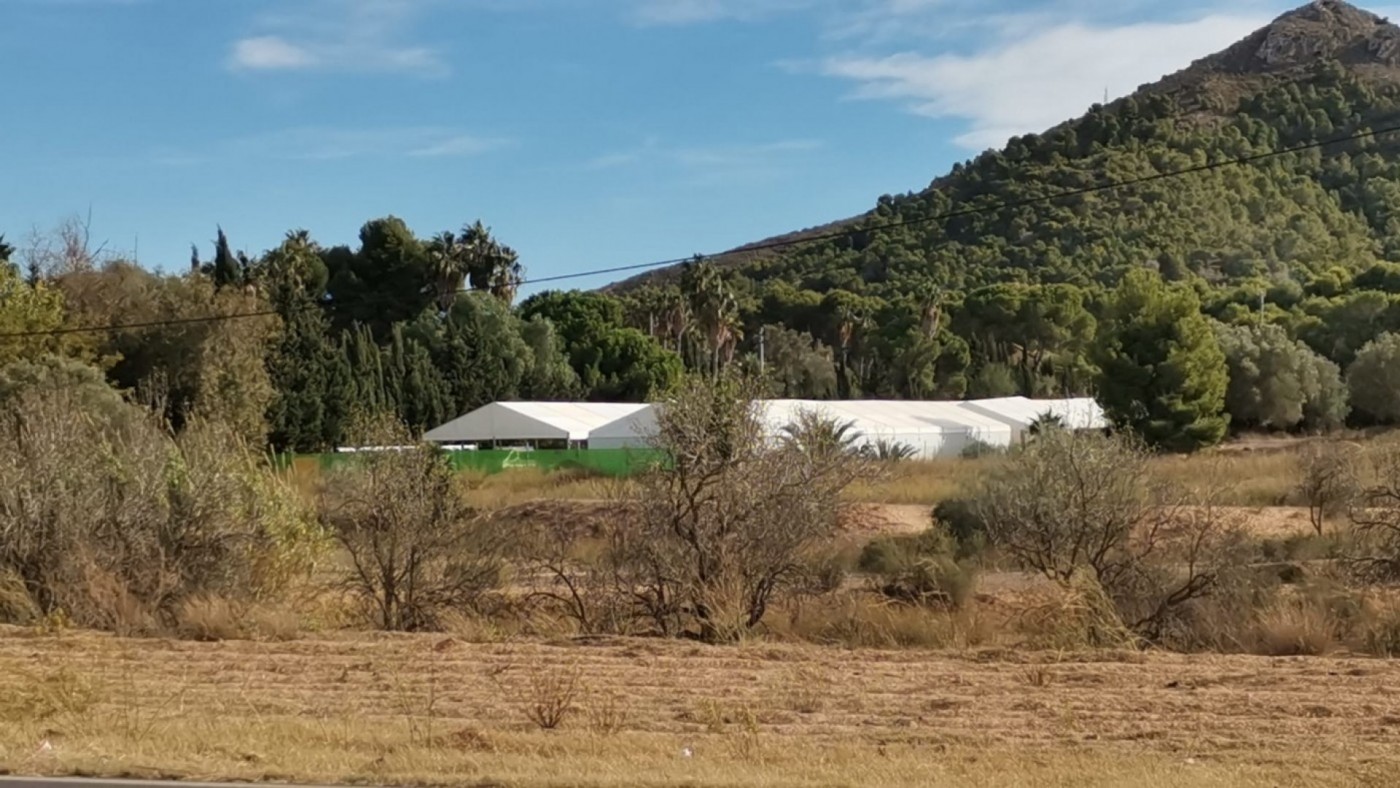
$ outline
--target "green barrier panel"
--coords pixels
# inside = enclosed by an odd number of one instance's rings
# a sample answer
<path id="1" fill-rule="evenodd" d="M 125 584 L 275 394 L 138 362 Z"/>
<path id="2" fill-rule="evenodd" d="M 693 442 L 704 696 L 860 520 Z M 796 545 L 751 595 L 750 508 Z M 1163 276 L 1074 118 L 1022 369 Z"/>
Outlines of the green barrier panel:
<path id="1" fill-rule="evenodd" d="M 488 450 L 447 452 L 448 458 L 455 470 L 494 474 L 516 469 L 531 468 L 547 472 L 578 470 L 614 477 L 625 477 L 645 472 L 659 464 L 669 463 L 669 456 L 664 452 L 646 449 L 610 449 L 586 450 Z M 322 470 L 334 469 L 352 461 L 361 454 L 352 452 L 300 456 L 296 459 L 315 461 Z M 294 462 L 284 454 L 276 459 L 279 466 L 290 467 Z"/>
<path id="2" fill-rule="evenodd" d="M 651 450 L 546 450 L 524 451 L 495 450 L 450 452 L 449 457 L 455 469 L 491 474 L 517 469 L 532 468 L 547 472 L 571 470 L 581 470 L 608 476 L 622 477 L 640 473 L 667 459 L 664 453 Z"/>

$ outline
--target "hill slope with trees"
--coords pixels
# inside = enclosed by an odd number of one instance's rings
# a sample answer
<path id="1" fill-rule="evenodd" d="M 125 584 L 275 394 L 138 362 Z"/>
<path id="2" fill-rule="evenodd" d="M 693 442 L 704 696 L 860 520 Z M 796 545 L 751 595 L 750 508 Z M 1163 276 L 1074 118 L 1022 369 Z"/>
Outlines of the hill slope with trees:
<path id="1" fill-rule="evenodd" d="M 1162 447 L 1188 449 L 1214 443 L 1230 429 L 1316 429 L 1400 419 L 1379 387 L 1400 376 L 1391 334 L 1400 332 L 1400 157 L 1400 27 L 1338 1 L 1319 0 L 1285 15 L 1245 40 L 1106 107 L 960 164 L 919 193 L 881 197 L 869 214 L 594 292 L 553 291 L 517 298 L 528 277 L 518 254 L 479 222 L 424 237 L 393 216 L 366 222 L 355 246 L 326 247 L 299 230 L 262 255 L 239 253 L 220 229 L 209 261 L 197 250 L 183 274 L 154 273 L 119 259 L 93 259 L 77 223 L 19 248 L 0 243 L 0 366 L 58 355 L 91 365 L 114 387 L 163 411 L 174 428 L 212 414 L 279 450 L 314 451 L 343 443 L 357 419 L 387 411 L 418 431 L 498 399 L 650 400 L 665 394 L 687 370 L 710 373 L 735 365 L 763 374 L 770 395 L 807 398 L 932 398 L 1099 395 L 1117 421 Z"/>

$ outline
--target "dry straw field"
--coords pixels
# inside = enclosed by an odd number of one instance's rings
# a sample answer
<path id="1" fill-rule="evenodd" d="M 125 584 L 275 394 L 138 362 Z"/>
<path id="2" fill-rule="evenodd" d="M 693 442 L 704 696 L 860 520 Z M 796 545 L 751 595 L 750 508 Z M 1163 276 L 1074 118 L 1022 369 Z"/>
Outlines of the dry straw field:
<path id="1" fill-rule="evenodd" d="M 580 786 L 1114 786 L 1389 786 L 1400 784 L 1400 665 L 1388 658 L 1400 654 L 1400 486 L 1400 442 L 1362 453 L 1330 444 L 1317 454 L 1257 448 L 1166 459 L 1124 439 L 1052 431 L 1007 457 L 887 466 L 843 449 L 819 423 L 776 447 L 763 440 L 738 398 L 700 388 L 672 409 L 673 466 L 627 481 L 527 472 L 462 478 L 432 450 L 377 453 L 339 471 L 275 470 L 251 454 L 232 453 L 219 429 L 191 429 L 174 438 L 133 421 L 99 464 L 91 462 L 93 437 L 62 403 L 38 402 L 24 440 L 0 447 L 0 622 L 0 721 L 0 770 L 19 773 L 370 785 Z M 1327 501 L 1304 494 L 1308 480 L 1329 481 Z"/>
<path id="2" fill-rule="evenodd" d="M 470 643 L 448 636 L 353 636 L 284 643 L 199 643 L 12 631 L 0 641 L 0 757 L 12 772 L 363 783 L 547 786 L 1115 786 L 1391 786 L 1400 770 L 1400 664 L 1370 659 L 1183 656 L 1121 652 L 1068 654 L 973 650 L 956 653 L 856 651 L 758 643 L 723 647 L 654 640 Z"/>

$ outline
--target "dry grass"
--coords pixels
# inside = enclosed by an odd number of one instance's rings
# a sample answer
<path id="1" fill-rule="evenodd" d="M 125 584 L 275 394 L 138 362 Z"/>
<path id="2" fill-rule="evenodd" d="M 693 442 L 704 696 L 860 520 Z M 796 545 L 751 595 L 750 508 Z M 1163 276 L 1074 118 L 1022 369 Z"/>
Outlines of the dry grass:
<path id="1" fill-rule="evenodd" d="M 975 651 L 962 656 L 763 645 L 721 649 L 672 642 L 612 640 L 583 645 L 537 643 L 471 646 L 438 637 L 382 637 L 279 644 L 130 641 L 91 635 L 38 636 L 14 631 L 0 645 L 0 767 L 18 773 L 152 776 L 322 782 L 625 786 L 969 785 L 974 786 L 1381 786 L 1400 768 L 1395 743 L 1400 724 L 1400 663 L 1321 658 L 1282 661 L 1245 657 L 1062 655 Z M 519 713 L 537 671 L 571 671 L 578 667 L 590 688 L 578 701 L 585 714 L 598 697 L 626 698 L 626 712 L 598 723 L 541 732 Z"/>
<path id="2" fill-rule="evenodd" d="M 1291 499 L 1297 471 L 1297 444 L 1283 442 L 1279 447 L 1245 450 L 1231 446 L 1198 455 L 1162 457 L 1153 461 L 1153 467 L 1171 481 L 1199 489 L 1217 488 L 1225 480 L 1230 488 L 1219 504 L 1249 507 L 1278 506 Z M 905 462 L 891 465 L 885 478 L 877 482 L 857 484 L 848 489 L 845 497 L 849 502 L 929 506 L 968 494 L 988 470 L 1003 460 L 997 456 L 979 458 Z M 526 467 L 496 474 L 462 473 L 470 503 L 490 510 L 543 500 L 599 501 L 612 499 L 632 482 L 575 471 L 553 472 Z M 297 459 L 288 473 L 299 491 L 311 496 L 321 475 L 315 460 Z"/>
<path id="3" fill-rule="evenodd" d="M 1192 456 L 1172 456 L 1155 459 L 1151 467 L 1163 478 L 1189 489 L 1212 490 L 1224 488 L 1219 504 L 1246 507 L 1271 507 L 1288 505 L 1294 495 L 1297 484 L 1297 449 L 1293 447 L 1286 449 L 1246 451 L 1225 449 Z"/>
<path id="4" fill-rule="evenodd" d="M 462 475 L 468 489 L 467 498 L 472 505 L 486 509 L 498 509 L 541 500 L 578 500 L 585 501 L 608 500 L 616 498 L 620 490 L 629 486 L 632 482 L 576 471 L 549 472 L 538 469 L 529 468 L 511 470 L 497 474 L 466 473 Z"/>

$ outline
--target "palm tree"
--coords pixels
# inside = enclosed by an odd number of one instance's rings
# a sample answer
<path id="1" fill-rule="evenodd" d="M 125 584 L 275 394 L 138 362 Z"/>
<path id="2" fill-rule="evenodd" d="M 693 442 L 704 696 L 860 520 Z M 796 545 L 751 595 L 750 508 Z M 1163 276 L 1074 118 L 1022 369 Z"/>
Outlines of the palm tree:
<path id="1" fill-rule="evenodd" d="M 816 458 L 831 458 L 844 454 L 854 454 L 858 452 L 858 445 L 863 436 L 852 421 L 841 422 L 816 411 L 805 409 L 798 411 L 793 422 L 785 426 L 782 431 L 783 441 L 803 454 Z"/>
<path id="2" fill-rule="evenodd" d="M 472 225 L 464 227 L 457 240 L 462 249 L 466 275 L 472 289 L 486 291 L 508 303 L 513 302 L 519 287 L 523 282 L 524 270 L 515 251 L 491 237 L 490 229 L 479 220 Z"/>
<path id="3" fill-rule="evenodd" d="M 703 364 L 716 377 L 725 363 L 732 361 L 734 351 L 742 334 L 737 302 L 717 269 L 698 256 L 687 264 L 682 275 L 682 286 L 694 323 L 694 328 L 699 332 L 704 349 Z"/>
<path id="4" fill-rule="evenodd" d="M 1063 417 L 1050 411 L 1046 411 L 1035 418 L 1029 426 L 1027 432 L 1034 437 L 1051 432 L 1065 429 L 1067 425 Z"/>
<path id="5" fill-rule="evenodd" d="M 466 250 L 452 231 L 445 231 L 433 237 L 427 244 L 427 250 L 431 280 L 430 286 L 435 293 L 434 299 L 440 313 L 445 313 L 450 310 L 467 276 Z"/>
<path id="6" fill-rule="evenodd" d="M 917 286 L 915 290 L 918 301 L 918 314 L 920 318 L 920 327 L 924 335 L 930 339 L 936 339 L 941 329 L 943 297 L 942 291 L 934 283 L 926 282 Z"/>

